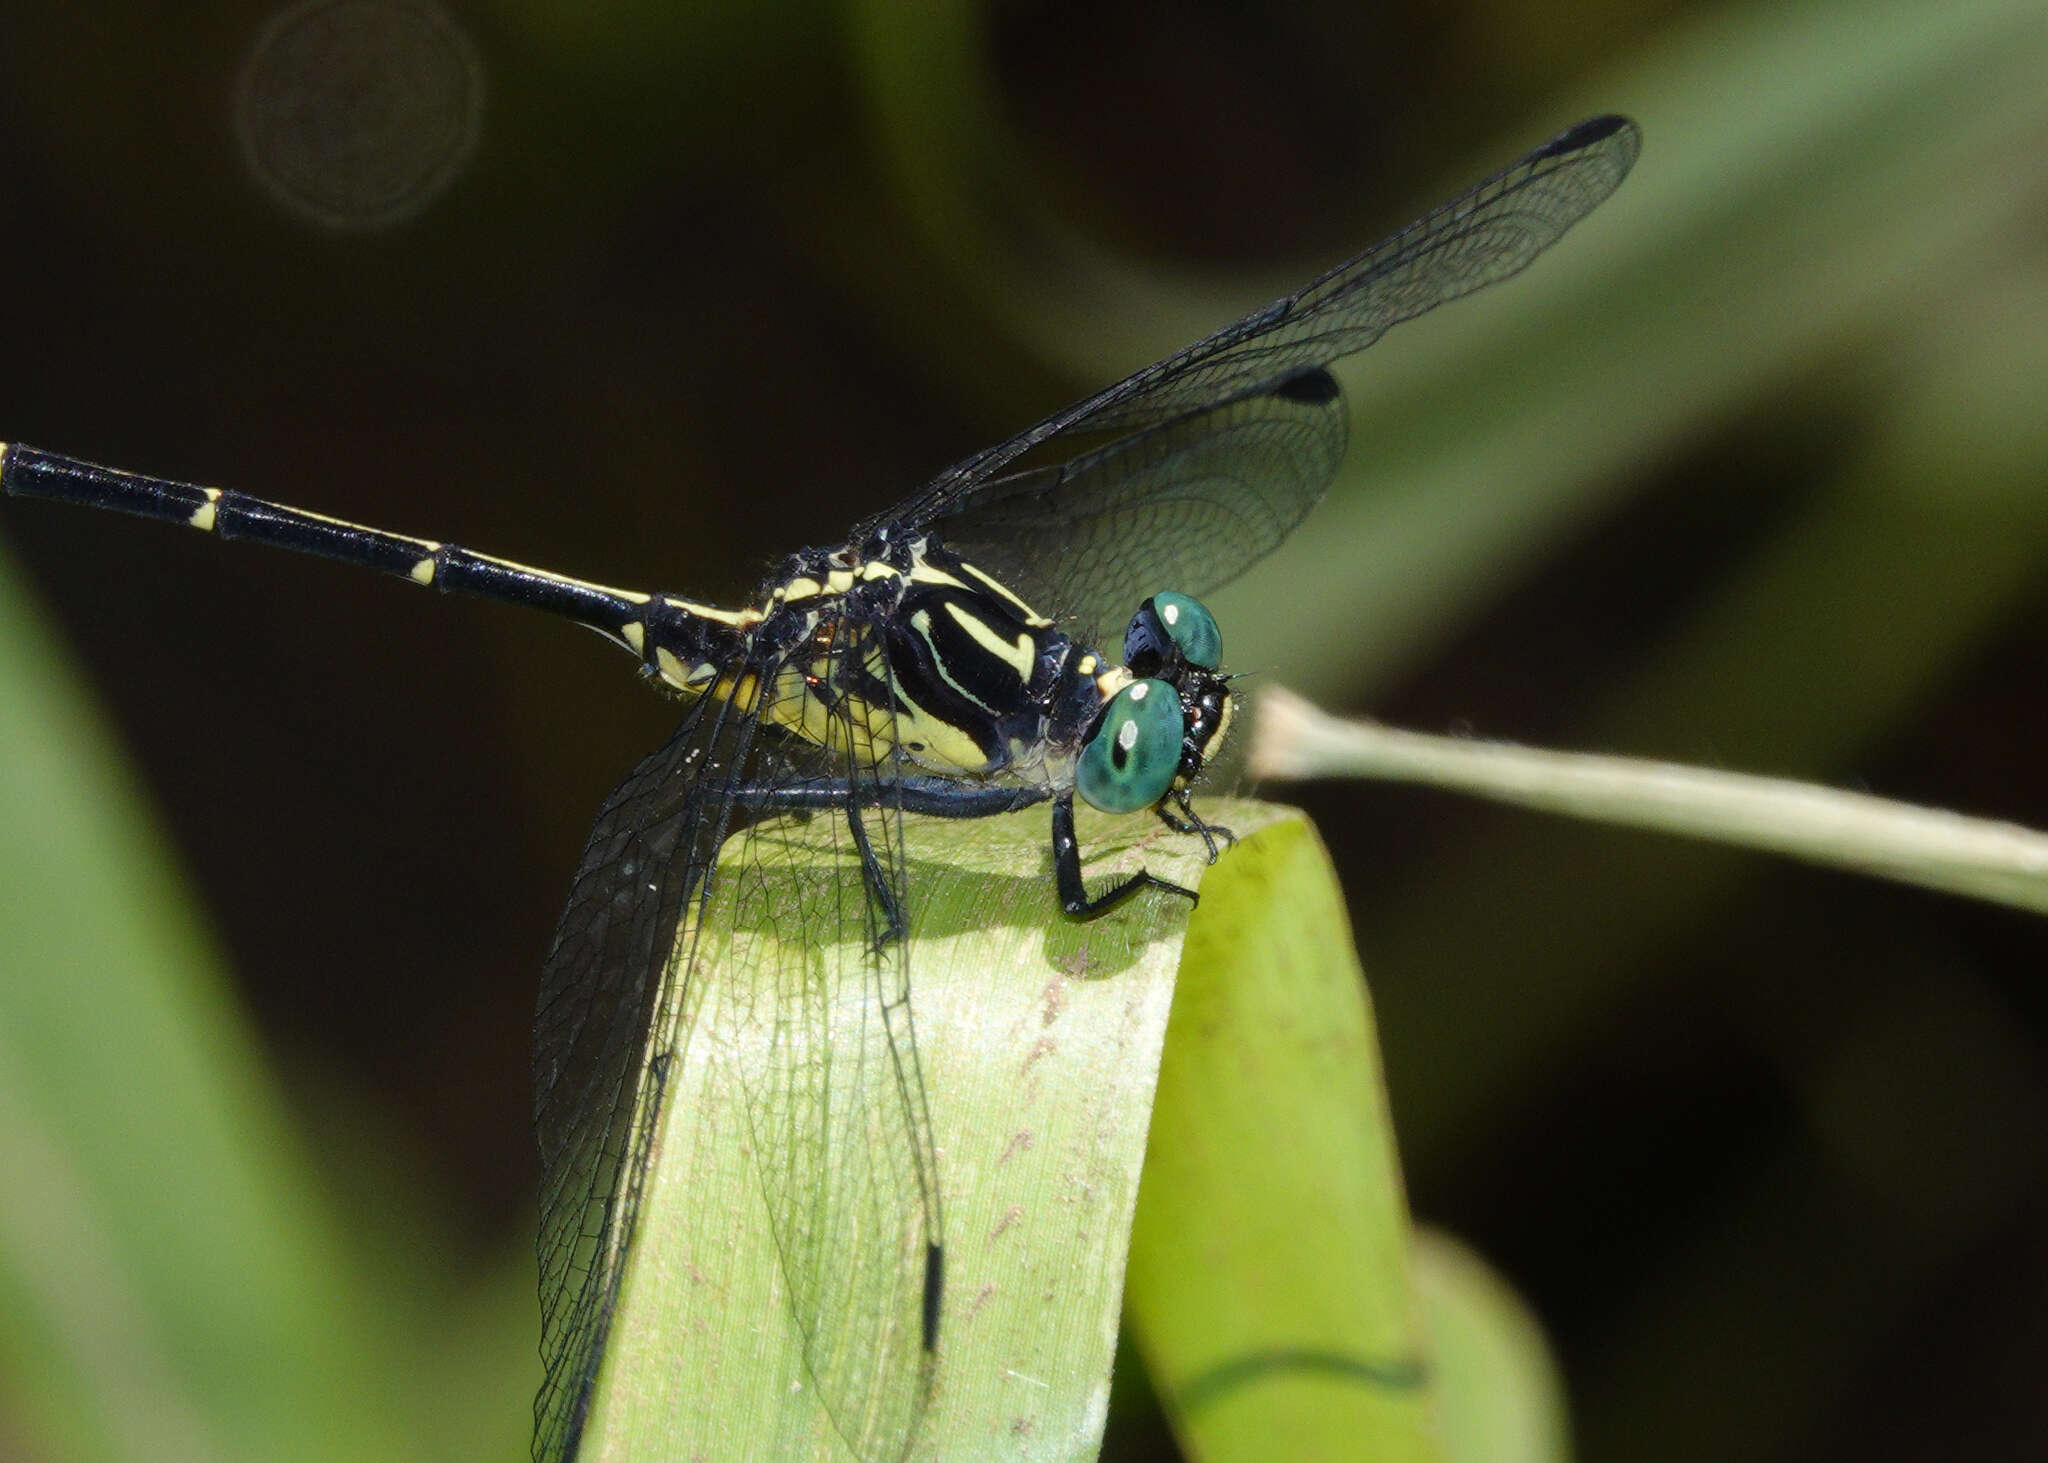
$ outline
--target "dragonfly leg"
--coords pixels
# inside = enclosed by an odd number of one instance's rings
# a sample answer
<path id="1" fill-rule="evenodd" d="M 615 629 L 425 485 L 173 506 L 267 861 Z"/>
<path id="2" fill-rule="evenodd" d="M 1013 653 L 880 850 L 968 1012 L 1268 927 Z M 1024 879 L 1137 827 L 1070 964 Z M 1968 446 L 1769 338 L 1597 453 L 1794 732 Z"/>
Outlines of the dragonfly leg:
<path id="1" fill-rule="evenodd" d="M 766 786 L 750 784 L 735 789 L 735 800 L 766 813 L 833 809 L 843 814 L 860 858 L 863 880 L 881 917 L 875 943 L 877 951 L 903 938 L 908 930 L 902 904 L 871 842 L 860 810 L 871 807 L 950 818 L 973 818 L 1017 810 L 1045 800 L 1049 793 L 1041 787 L 967 784 L 942 778 L 914 778 L 885 781 L 819 777 Z"/>
<path id="2" fill-rule="evenodd" d="M 1102 894 L 1091 898 L 1087 893 L 1081 874 L 1078 841 L 1075 833 L 1072 793 L 1067 791 L 1053 798 L 1052 831 L 1056 883 L 1061 907 L 1066 914 L 1089 920 L 1115 907 L 1143 888 L 1152 888 L 1186 897 L 1198 903 L 1197 892 L 1142 870 L 1116 884 Z"/>
<path id="3" fill-rule="evenodd" d="M 849 795 L 844 802 L 843 811 L 861 862 L 863 879 L 875 908 L 882 912 L 882 924 L 875 937 L 875 947 L 879 950 L 902 939 L 906 932 L 906 924 L 900 902 L 875 853 L 868 836 L 857 799 Z"/>
<path id="4" fill-rule="evenodd" d="M 958 819 L 975 818 L 1020 810 L 1047 800 L 1052 795 L 1047 788 L 1024 785 L 981 785 L 937 777 L 919 777 L 885 781 L 806 778 L 773 785 L 741 784 L 735 791 L 736 801 L 769 813 L 848 807 L 886 807 L 902 812 Z"/>
<path id="5" fill-rule="evenodd" d="M 1177 833 L 1199 835 L 1204 841 L 1209 862 L 1213 864 L 1219 855 L 1216 840 L 1219 836 L 1228 844 L 1234 846 L 1238 840 L 1234 832 L 1226 827 L 1205 822 L 1193 811 L 1187 789 L 1180 789 L 1173 796 L 1184 817 L 1176 817 L 1163 804 L 1155 810 L 1159 818 L 1168 828 Z"/>

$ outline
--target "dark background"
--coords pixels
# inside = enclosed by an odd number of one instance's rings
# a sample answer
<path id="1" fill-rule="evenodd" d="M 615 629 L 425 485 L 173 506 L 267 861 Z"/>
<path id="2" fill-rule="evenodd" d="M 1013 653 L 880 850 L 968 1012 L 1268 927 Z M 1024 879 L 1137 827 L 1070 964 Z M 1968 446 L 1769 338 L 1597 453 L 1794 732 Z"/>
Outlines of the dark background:
<path id="1" fill-rule="evenodd" d="M 1229 663 L 1400 724 L 1812 778 L 1999 818 L 2048 825 L 2048 431 L 2048 100 L 2048 24 L 2029 7 L 1533 5 L 886 5 L 398 6 L 51 5 L 13 16 L 0 64 L 0 434 L 116 465 L 222 485 L 607 581 L 736 602 L 786 549 L 831 539 L 941 466 L 1348 254 L 1583 114 L 1629 110 L 1647 134 L 1637 176 L 1527 280 L 1386 340 L 1345 378 L 1360 411 L 1348 467 L 1312 532 L 1226 601 Z M 1415 1212 L 1483 1250 L 1539 1312 L 1562 1358 L 1584 1459 L 2022 1458 L 2048 1453 L 2048 1190 L 2042 1156 L 2048 927 L 2034 916 L 1835 873 L 1476 806 L 1419 789 L 1268 789 L 1311 810 L 1338 861 L 1376 998 Z M 671 720 L 620 655 L 577 629 L 138 523 L 10 501 L 0 568 L 29 591 L 111 721 L 321 1175 L 365 1245 L 399 1251 L 446 1291 L 415 1303 L 446 1347 L 489 1348 L 480 1381 L 443 1399 L 449 1436 L 522 1439 L 531 1359 L 528 1033 L 536 972 L 592 810 Z M 0 1453 L 74 1457 L 36 1405 L 32 1367 L 0 1391 Z M 1112 1429 L 1120 1457 L 1168 1455 L 1141 1399 Z"/>

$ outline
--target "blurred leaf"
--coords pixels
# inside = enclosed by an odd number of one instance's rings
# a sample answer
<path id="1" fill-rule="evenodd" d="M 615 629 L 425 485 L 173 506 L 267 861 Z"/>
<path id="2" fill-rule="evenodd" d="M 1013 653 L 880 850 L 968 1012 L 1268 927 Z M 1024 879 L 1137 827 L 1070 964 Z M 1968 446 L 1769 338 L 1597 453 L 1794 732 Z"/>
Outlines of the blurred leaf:
<path id="1" fill-rule="evenodd" d="M 0 1347 L 26 1422 L 55 1458 L 264 1459 L 407 1458 L 405 1423 L 391 1405 L 356 1269 L 285 1122 L 286 1105 L 270 1080 L 135 790 L 5 566 L 0 564 L 0 829 L 0 886 L 8 891 L 7 951 L 0 975 L 0 1239 Z"/>
<path id="2" fill-rule="evenodd" d="M 1571 1454 L 1564 1386 L 1539 1324 L 1522 1299 L 1477 1255 L 1448 1234 L 1425 1227 L 1416 1233 L 1412 1253 L 1416 1283 L 1432 1345 L 1445 1451 L 1452 1463 L 1563 1463 Z"/>
<path id="3" fill-rule="evenodd" d="M 1336 705 L 1418 663 L 1500 588 L 1644 481 L 1633 469 L 1858 345 L 1879 369 L 1890 361 L 1881 333 L 1913 325 L 1959 280 L 1979 275 L 2010 251 L 2038 196 L 2014 182 L 2048 124 L 2048 11 L 2028 0 L 1980 0 L 1935 11 L 1913 3 L 1843 3 L 1717 10 L 1672 33 L 1624 73 L 1590 82 L 1582 109 L 1627 111 L 1644 127 L 1644 156 L 1615 197 L 1521 278 L 1392 334 L 1355 366 L 1352 466 L 1310 526 L 1214 604 L 1244 665 L 1275 668 L 1315 700 Z M 1279 585 L 1316 583 L 1320 618 L 1347 627 L 1342 657 L 1302 642 L 1294 602 Z"/>

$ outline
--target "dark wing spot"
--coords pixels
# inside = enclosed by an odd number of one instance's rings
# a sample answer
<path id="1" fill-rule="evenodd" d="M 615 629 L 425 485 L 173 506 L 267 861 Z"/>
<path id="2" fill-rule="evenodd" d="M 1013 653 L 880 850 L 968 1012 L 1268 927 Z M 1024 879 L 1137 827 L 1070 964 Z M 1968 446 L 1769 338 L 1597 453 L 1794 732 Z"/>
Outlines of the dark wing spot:
<path id="1" fill-rule="evenodd" d="M 1572 127 L 1537 150 L 1533 157 L 1555 156 L 1572 152 L 1604 139 L 1630 125 L 1628 118 L 1610 114 L 1586 120 Z"/>
<path id="2" fill-rule="evenodd" d="M 1300 372 L 1277 383 L 1272 390 L 1271 395 L 1284 399 L 1310 405 L 1325 405 L 1337 399 L 1340 393 L 1338 383 L 1327 369 L 1318 367 Z"/>
<path id="3" fill-rule="evenodd" d="M 936 1243 L 927 1243 L 922 1322 L 922 1346 L 927 1355 L 936 1350 L 944 1286 L 944 1256 L 942 1246 Z"/>

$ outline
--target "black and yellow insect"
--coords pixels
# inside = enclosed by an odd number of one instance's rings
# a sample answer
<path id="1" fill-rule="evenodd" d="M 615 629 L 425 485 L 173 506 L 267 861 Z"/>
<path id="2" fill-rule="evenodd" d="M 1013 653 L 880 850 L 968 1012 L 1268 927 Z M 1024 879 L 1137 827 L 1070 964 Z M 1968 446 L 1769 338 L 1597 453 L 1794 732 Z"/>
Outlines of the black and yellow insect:
<path id="1" fill-rule="evenodd" d="M 1368 347 L 1390 326 L 1518 271 L 1614 190 L 1635 159 L 1640 137 L 1624 118 L 1582 122 L 1408 229 L 1241 321 L 941 473 L 907 501 L 856 526 L 845 545 L 792 555 L 753 606 L 727 611 L 673 594 L 612 589 L 440 543 L 371 529 L 227 491 L 114 471 L 22 445 L 0 448 L 0 484 L 9 493 L 103 507 L 381 569 L 437 589 L 534 607 L 587 624 L 626 648 L 686 706 L 678 730 L 623 781 L 599 813 L 545 967 L 536 1023 L 537 1120 L 543 1167 L 541 1262 L 546 1377 L 537 1407 L 536 1458 L 574 1456 L 636 1218 L 672 1053 L 686 1035 L 699 963 L 688 932 L 693 904 L 745 866 L 744 830 L 780 812 L 827 812 L 846 833 L 862 877 L 832 916 L 867 954 L 856 979 L 875 1010 L 858 1065 L 889 1074 L 887 1100 L 855 1107 L 824 1092 L 801 1056 L 756 1099 L 775 1106 L 754 1126 L 776 1242 L 812 1383 L 855 1457 L 897 1459 L 912 1448 L 940 1359 L 947 1312 L 942 1184 L 913 1030 L 906 912 L 904 814 L 970 819 L 1050 803 L 1055 892 L 1066 914 L 1089 919 L 1145 889 L 1193 895 L 1142 870 L 1092 895 L 1083 884 L 1074 798 L 1111 813 L 1150 812 L 1215 856 L 1226 832 L 1203 823 L 1189 793 L 1228 731 L 1234 702 L 1216 621 L 1197 599 L 1271 550 L 1309 512 L 1339 467 L 1347 421 L 1330 362 Z M 772 1019 L 800 1023 L 825 1002 L 803 997 Z M 1122 626 L 1119 657 L 1091 647 Z M 878 1193 L 892 1212 L 872 1223 Z"/>

